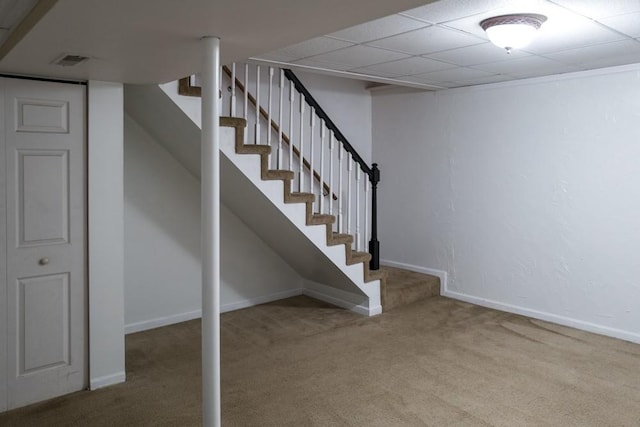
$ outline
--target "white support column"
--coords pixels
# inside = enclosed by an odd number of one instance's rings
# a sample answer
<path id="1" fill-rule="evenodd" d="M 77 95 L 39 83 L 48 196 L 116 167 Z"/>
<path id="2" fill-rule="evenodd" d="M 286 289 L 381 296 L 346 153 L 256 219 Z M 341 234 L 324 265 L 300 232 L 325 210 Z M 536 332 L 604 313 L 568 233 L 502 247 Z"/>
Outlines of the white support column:
<path id="1" fill-rule="evenodd" d="M 202 121 L 201 162 L 202 270 L 202 388 L 203 426 L 208 427 L 217 427 L 221 426 L 220 351 L 220 234 L 219 145 L 220 141 L 219 130 L 220 104 L 217 99 L 220 88 L 220 39 L 215 37 L 204 37 L 202 41 L 203 55 L 202 78 Z"/>

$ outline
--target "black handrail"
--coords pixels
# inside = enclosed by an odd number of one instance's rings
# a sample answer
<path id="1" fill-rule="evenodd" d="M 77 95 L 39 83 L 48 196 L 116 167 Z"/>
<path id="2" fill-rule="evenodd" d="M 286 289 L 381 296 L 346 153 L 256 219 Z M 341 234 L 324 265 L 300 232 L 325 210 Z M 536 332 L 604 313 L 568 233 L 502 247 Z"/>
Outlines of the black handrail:
<path id="1" fill-rule="evenodd" d="M 372 257 L 370 263 L 370 270 L 379 270 L 379 242 L 377 238 L 377 185 L 380 180 L 380 172 L 376 163 L 369 167 L 330 118 L 297 77 L 291 69 L 284 69 L 284 73 L 286 78 L 293 83 L 297 91 L 303 95 L 308 105 L 314 108 L 316 115 L 323 120 L 327 128 L 331 130 L 338 141 L 342 144 L 345 149 L 359 165 L 363 172 L 367 174 L 372 185 L 372 201 L 371 224 L 371 238 L 369 242 L 369 252 Z"/>

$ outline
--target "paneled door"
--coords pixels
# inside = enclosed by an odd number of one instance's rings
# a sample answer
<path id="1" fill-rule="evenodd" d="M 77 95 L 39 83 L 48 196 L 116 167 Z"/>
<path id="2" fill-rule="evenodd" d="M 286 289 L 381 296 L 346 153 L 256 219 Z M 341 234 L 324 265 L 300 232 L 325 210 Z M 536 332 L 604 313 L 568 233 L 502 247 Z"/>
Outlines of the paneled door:
<path id="1" fill-rule="evenodd" d="M 87 341 L 86 231 L 85 142 L 85 86 L 27 80 L 2 79 L 4 90 L 4 147 L 6 215 L 6 402 L 9 409 L 82 389 L 87 386 Z"/>

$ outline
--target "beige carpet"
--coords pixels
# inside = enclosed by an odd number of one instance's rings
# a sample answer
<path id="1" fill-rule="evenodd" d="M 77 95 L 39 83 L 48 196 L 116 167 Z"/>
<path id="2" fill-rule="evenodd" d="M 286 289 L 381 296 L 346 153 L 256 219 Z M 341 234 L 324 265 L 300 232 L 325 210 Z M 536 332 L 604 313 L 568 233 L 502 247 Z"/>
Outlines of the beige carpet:
<path id="1" fill-rule="evenodd" d="M 223 425 L 229 426 L 640 426 L 640 346 L 542 322 L 437 297 L 420 301 L 374 318 L 364 318 L 304 297 L 298 297 L 223 315 Z M 194 426 L 200 424 L 199 321 L 195 321 L 127 336 L 128 383 L 93 392 L 82 392 L 1 415 L 1 426 Z"/>

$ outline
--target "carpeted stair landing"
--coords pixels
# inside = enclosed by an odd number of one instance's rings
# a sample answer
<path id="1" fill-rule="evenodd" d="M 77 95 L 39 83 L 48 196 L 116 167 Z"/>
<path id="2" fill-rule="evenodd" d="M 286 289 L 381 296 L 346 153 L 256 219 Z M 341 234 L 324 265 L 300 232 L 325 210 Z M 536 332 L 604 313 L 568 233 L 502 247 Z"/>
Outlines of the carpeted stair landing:
<path id="1" fill-rule="evenodd" d="M 383 311 L 387 311 L 435 296 L 440 295 L 440 279 L 435 276 L 425 274 L 387 266 L 380 266 L 386 277 L 386 286 L 383 286 L 382 296 L 383 306 Z"/>

